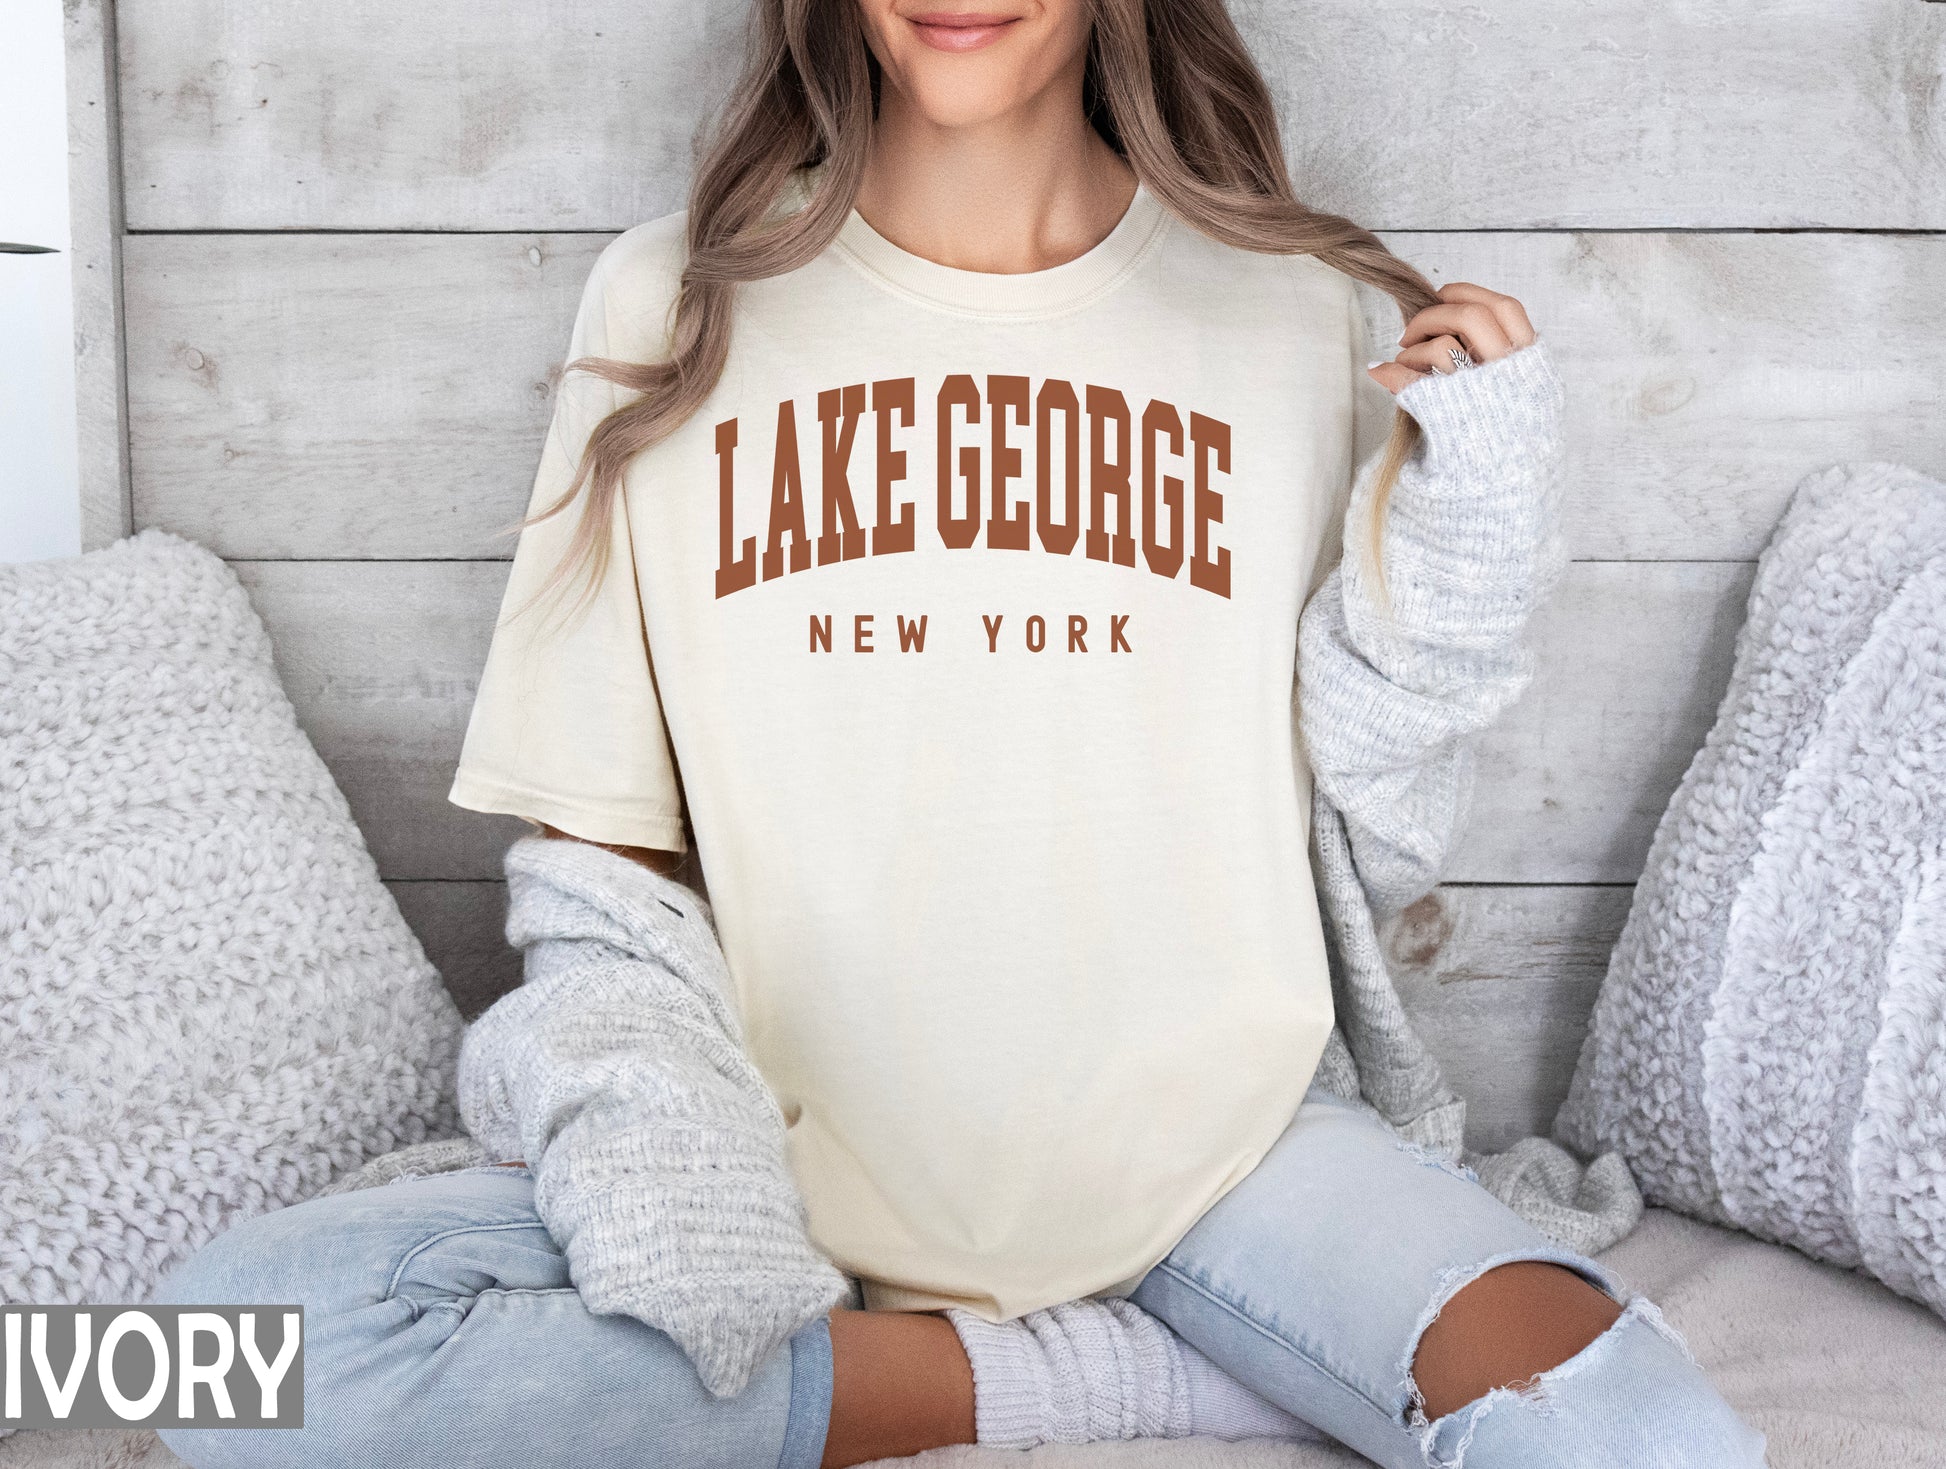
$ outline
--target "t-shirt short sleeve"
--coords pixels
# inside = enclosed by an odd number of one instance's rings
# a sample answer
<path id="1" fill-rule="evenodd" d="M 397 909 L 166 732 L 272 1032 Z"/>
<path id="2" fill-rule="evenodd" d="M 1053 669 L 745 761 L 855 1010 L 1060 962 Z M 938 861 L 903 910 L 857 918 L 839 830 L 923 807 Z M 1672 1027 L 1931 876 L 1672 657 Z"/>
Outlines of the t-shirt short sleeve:
<path id="1" fill-rule="evenodd" d="M 521 530 L 448 799 L 464 809 L 518 815 L 592 841 L 678 851 L 685 849 L 680 786 L 657 692 L 637 584 L 626 495 L 617 495 L 613 506 L 611 556 L 598 590 L 574 612 L 582 583 L 572 580 L 522 612 L 564 556 L 585 500 Z M 621 399 L 613 386 L 584 372 L 564 376 L 529 502 L 529 516 L 554 503 L 568 487 L 592 427 Z M 613 248 L 594 268 L 582 297 L 568 358 L 612 353 L 606 270 Z"/>

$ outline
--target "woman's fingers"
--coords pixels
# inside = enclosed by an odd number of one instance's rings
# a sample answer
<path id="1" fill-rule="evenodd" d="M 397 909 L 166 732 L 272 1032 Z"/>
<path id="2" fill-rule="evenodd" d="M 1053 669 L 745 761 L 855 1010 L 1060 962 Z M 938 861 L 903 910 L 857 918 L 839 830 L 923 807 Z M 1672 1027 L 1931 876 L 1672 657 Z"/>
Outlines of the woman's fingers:
<path id="1" fill-rule="evenodd" d="M 1451 354 L 1464 345 L 1452 335 L 1442 335 L 1401 350 L 1395 361 L 1420 372 L 1432 371 L 1447 374 L 1459 370 Z"/>
<path id="2" fill-rule="evenodd" d="M 1483 303 L 1468 301 L 1442 302 L 1417 312 L 1407 323 L 1400 345 L 1408 348 L 1440 336 L 1456 338 L 1477 362 L 1492 361 L 1513 351 L 1513 344 L 1493 310 Z"/>
<path id="3" fill-rule="evenodd" d="M 1396 361 L 1386 361 L 1368 367 L 1368 374 L 1390 393 L 1396 394 L 1409 384 L 1422 378 L 1425 374 L 1407 367 Z"/>
<path id="4" fill-rule="evenodd" d="M 1394 395 L 1429 372 L 1448 374 L 1457 370 L 1451 352 L 1462 349 L 1476 362 L 1491 361 L 1532 343 L 1538 338 L 1521 301 L 1470 282 L 1451 282 L 1437 289 L 1438 302 L 1413 315 L 1401 337 L 1401 349 L 1393 361 L 1370 364 L 1367 373 Z"/>
<path id="5" fill-rule="evenodd" d="M 1515 350 L 1529 345 L 1538 337 L 1522 304 L 1514 297 L 1468 282 L 1450 282 L 1436 292 L 1442 302 L 1475 303 L 1486 306 L 1493 314 Z"/>
<path id="6" fill-rule="evenodd" d="M 1437 289 L 1438 303 L 1419 312 L 1408 323 L 1400 345 L 1408 345 L 1440 333 L 1459 337 L 1477 361 L 1489 361 L 1532 343 L 1537 337 L 1523 305 L 1517 299 L 1468 282 L 1452 282 Z"/>
<path id="7" fill-rule="evenodd" d="M 1405 386 L 1429 373 L 1449 374 L 1459 370 L 1451 354 L 1462 345 L 1458 339 L 1450 335 L 1442 335 L 1404 349 L 1391 361 L 1368 368 L 1372 376 L 1395 395 Z"/>

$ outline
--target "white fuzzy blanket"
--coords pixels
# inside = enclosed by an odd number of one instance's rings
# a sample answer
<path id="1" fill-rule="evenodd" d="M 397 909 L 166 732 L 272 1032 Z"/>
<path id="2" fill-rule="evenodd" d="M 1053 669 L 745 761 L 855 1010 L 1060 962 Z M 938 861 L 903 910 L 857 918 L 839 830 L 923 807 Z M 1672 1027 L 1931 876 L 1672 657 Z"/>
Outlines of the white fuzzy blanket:
<path id="1" fill-rule="evenodd" d="M 1768 1437 L 1770 1469 L 1887 1469 L 1946 1464 L 1946 1323 L 1858 1273 L 1816 1263 L 1797 1252 L 1653 1208 L 1633 1233 L 1599 1257 L 1661 1304 L 1733 1406 Z M 917 1469 L 1352 1469 L 1366 1462 L 1338 1447 L 1191 1440 L 1038 1450 L 1028 1454 L 970 1449 L 941 1450 L 901 1462 Z M 0 1441 L 0 1469 L 179 1469 L 179 1462 L 148 1433 L 41 1432 Z"/>

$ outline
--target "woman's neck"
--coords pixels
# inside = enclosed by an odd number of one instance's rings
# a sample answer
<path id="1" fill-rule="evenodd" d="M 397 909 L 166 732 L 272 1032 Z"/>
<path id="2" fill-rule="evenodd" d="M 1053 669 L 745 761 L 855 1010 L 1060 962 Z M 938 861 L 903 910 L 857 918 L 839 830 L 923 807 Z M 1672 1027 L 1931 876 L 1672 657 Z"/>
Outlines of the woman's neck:
<path id="1" fill-rule="evenodd" d="M 870 155 L 855 206 L 873 229 L 910 253 L 959 269 L 1009 275 L 1046 269 L 1083 255 L 1109 234 L 1127 211 L 1137 185 L 1134 173 L 1089 124 L 1081 110 L 1078 77 L 1071 87 L 1055 87 L 999 118 L 947 128 L 926 118 L 888 86 L 882 98 Z"/>

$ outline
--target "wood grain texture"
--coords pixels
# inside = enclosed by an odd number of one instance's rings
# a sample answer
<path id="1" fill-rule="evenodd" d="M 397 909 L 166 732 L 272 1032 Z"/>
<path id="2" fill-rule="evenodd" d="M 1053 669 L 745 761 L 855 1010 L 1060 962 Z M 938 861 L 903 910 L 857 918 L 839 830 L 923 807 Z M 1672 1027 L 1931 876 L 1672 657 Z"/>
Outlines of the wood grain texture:
<path id="1" fill-rule="evenodd" d="M 1302 197 L 1378 228 L 1835 226 L 1946 227 L 1946 9 L 1909 0 L 1739 0 L 1704 7 L 1675 0 L 1320 0 L 1236 0 L 1237 18 L 1280 100 L 1287 149 Z M 733 74 L 744 5 L 602 0 L 555 8 L 502 0 L 432 0 L 406 6 L 363 0 L 300 8 L 268 1 L 121 0 L 129 220 L 135 229 L 620 229 L 676 206 L 696 129 Z"/>
<path id="2" fill-rule="evenodd" d="M 566 6 L 533 5 L 517 0 L 429 0 L 407 7 L 371 0 L 299 8 L 264 0 L 186 4 L 177 0 L 122 0 L 121 56 L 127 112 L 126 188 L 132 229 L 619 229 L 677 207 L 692 161 L 693 133 L 732 78 L 743 5 L 581 0 Z"/>
<path id="3" fill-rule="evenodd" d="M 387 885 L 406 920 L 416 934 L 464 1017 L 472 1019 L 523 980 L 522 956 L 505 941 L 506 891 L 504 882 L 490 880 L 459 882 L 394 880 Z"/>
<path id="4" fill-rule="evenodd" d="M 516 818 L 487 816 L 458 809 L 445 801 L 506 578 L 504 562 L 355 563 L 246 562 L 232 564 L 271 635 L 277 671 L 305 730 L 341 786 L 382 873 L 387 878 L 498 879 L 504 846 L 527 827 Z"/>
<path id="5" fill-rule="evenodd" d="M 1532 625 L 1537 671 L 1524 695 L 1479 739 L 1472 818 L 1444 873 L 1452 880 L 1479 882 L 1633 882 L 1640 873 L 1657 821 L 1714 720 L 1728 681 L 1755 567 L 1748 563 L 1576 563 Z"/>
<path id="6" fill-rule="evenodd" d="M 1727 678 L 1731 642 L 1742 615 L 1751 568 L 1735 563 L 1584 563 L 1575 565 L 1536 624 L 1543 668 L 1526 694 L 1482 742 L 1473 818 L 1447 875 L 1456 881 L 1577 883 L 1634 880 L 1660 812 L 1712 718 Z M 505 578 L 504 562 L 304 562 L 235 563 L 273 640 L 279 672 L 308 734 L 337 777 L 386 878 L 497 879 L 504 843 L 526 828 L 514 820 L 461 811 L 445 800 Z"/>
<path id="7" fill-rule="evenodd" d="M 524 511 L 551 403 L 549 372 L 563 357 L 584 281 L 604 240 L 588 236 L 368 236 L 131 238 L 127 246 L 134 501 L 137 525 L 165 525 L 226 555 L 262 557 L 507 557 L 513 544 L 493 534 Z"/>
<path id="8" fill-rule="evenodd" d="M 1448 884 L 1403 912 L 1384 927 L 1380 938 L 1408 1011 L 1440 1062 L 1453 1089 L 1468 1100 L 1467 1139 L 1469 1146 L 1491 1152 L 1533 1133 L 1546 1134 L 1568 1088 L 1593 1005 L 1634 892 L 1629 886 L 1461 886 Z"/>
<path id="9" fill-rule="evenodd" d="M 135 523 L 166 526 L 235 558 L 460 558 L 510 555 L 492 533 L 523 510 L 548 413 L 548 375 L 563 356 L 579 292 L 603 236 L 312 236 L 132 237 L 126 250 Z M 1946 238 L 1897 236 L 1459 233 L 1394 237 L 1394 243 L 1437 280 L 1472 279 L 1521 295 L 1555 351 L 1568 389 L 1567 529 L 1573 555 L 1601 559 L 1745 559 L 1755 555 L 1801 475 L 1842 458 L 1893 458 L 1946 474 L 1936 406 L 1946 399 Z M 1376 341 L 1397 337 L 1397 309 L 1371 299 Z"/>
<path id="10" fill-rule="evenodd" d="M 1946 442 L 1937 431 L 1938 405 L 1946 400 L 1946 237 L 1838 234 L 1458 233 L 1390 237 L 1388 241 L 1436 283 L 1470 280 L 1520 297 L 1557 357 L 1567 394 L 1565 531 L 1572 555 L 1601 559 L 1748 559 L 1761 550 L 1799 478 L 1840 460 L 1883 459 L 1946 473 Z M 1398 311 L 1367 291 L 1368 316 L 1380 342 L 1396 341 Z"/>

